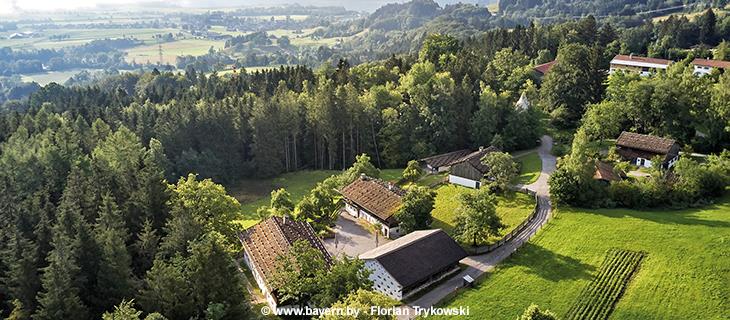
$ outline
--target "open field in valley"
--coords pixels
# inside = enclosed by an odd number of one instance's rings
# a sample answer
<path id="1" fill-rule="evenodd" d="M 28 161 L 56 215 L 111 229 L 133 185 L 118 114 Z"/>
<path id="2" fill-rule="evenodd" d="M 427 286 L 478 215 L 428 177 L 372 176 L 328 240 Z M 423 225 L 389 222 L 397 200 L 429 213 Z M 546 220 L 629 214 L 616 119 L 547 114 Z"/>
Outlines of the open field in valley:
<path id="1" fill-rule="evenodd" d="M 161 44 L 163 52 L 163 63 L 175 65 L 176 61 L 176 57 L 186 55 L 191 55 L 195 56 L 202 55 L 208 52 L 210 48 L 219 49 L 224 47 L 225 41 L 218 41 L 198 39 L 184 39 Z M 125 50 L 128 53 L 125 59 L 129 62 L 146 63 L 157 63 L 159 60 L 159 49 L 157 44 L 149 44 L 151 45 L 140 46 Z"/>
<path id="2" fill-rule="evenodd" d="M 646 256 L 613 313 L 610 319 L 718 319 L 727 318 L 730 307 L 730 255 L 730 195 L 718 200 L 718 204 L 702 208 L 677 211 L 658 210 L 644 211 L 621 209 L 591 210 L 567 208 L 557 210 L 548 225 L 531 241 L 504 262 L 477 287 L 461 294 L 446 304 L 450 306 L 469 306 L 474 320 L 488 314 L 490 319 L 516 319 L 532 302 L 561 316 L 565 315 L 578 297 L 582 289 L 594 278 L 608 250 L 612 248 L 646 252 Z"/>

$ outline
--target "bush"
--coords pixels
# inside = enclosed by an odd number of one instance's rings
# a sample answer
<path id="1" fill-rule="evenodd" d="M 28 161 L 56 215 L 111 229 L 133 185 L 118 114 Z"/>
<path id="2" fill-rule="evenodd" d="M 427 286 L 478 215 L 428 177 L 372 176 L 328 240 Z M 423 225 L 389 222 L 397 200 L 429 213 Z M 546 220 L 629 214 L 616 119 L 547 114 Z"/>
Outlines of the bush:
<path id="1" fill-rule="evenodd" d="M 639 185 L 631 181 L 625 180 L 623 181 L 615 182 L 610 185 L 609 192 L 611 199 L 619 206 L 633 208 L 640 208 L 646 206 L 646 201 L 642 194 L 642 191 Z"/>

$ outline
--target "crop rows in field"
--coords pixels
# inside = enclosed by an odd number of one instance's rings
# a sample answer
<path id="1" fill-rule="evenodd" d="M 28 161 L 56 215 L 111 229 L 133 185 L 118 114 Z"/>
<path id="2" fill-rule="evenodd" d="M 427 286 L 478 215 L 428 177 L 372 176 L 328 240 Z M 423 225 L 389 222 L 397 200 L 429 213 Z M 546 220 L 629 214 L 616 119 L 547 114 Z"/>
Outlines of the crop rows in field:
<path id="1" fill-rule="evenodd" d="M 639 265 L 646 254 L 642 252 L 637 252 L 619 249 L 610 249 L 595 278 L 583 290 L 573 306 L 569 309 L 566 319 L 607 319 L 613 310 L 631 279 L 633 274 L 638 271 Z"/>

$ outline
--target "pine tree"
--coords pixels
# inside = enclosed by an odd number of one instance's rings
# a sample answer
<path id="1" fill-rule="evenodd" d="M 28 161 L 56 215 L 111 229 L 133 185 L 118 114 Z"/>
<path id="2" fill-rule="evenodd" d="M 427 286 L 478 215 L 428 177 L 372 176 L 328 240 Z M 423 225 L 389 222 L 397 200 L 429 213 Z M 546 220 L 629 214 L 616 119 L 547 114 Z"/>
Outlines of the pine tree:
<path id="1" fill-rule="evenodd" d="M 96 304 L 103 310 L 109 310 L 124 298 L 130 298 L 133 290 L 133 279 L 131 267 L 131 258 L 125 243 L 129 236 L 119 209 L 109 193 L 103 196 L 95 229 L 96 239 L 99 245 L 101 254 L 96 283 L 95 295 L 98 300 Z"/>

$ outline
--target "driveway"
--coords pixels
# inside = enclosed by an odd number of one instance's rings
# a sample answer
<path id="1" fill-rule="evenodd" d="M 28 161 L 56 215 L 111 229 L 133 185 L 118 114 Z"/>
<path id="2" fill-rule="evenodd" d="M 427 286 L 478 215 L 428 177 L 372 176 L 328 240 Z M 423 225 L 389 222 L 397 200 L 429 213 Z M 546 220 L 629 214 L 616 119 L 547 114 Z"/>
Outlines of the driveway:
<path id="1" fill-rule="evenodd" d="M 350 257 L 356 257 L 363 253 L 375 248 L 377 245 L 381 245 L 391 241 L 380 234 L 376 239 L 375 235 L 371 233 L 358 223 L 357 219 L 345 213 L 341 213 L 336 222 L 335 231 L 335 238 L 324 239 L 324 244 L 327 250 L 334 256 L 339 256 L 344 254 Z"/>
<path id="2" fill-rule="evenodd" d="M 547 222 L 551 212 L 551 204 L 549 198 L 549 187 L 547 182 L 550 174 L 556 169 L 556 158 L 550 153 L 553 141 L 550 136 L 542 136 L 541 145 L 538 150 L 542 163 L 542 171 L 537 181 L 525 187 L 537 193 L 538 201 L 538 212 L 535 218 L 518 234 L 499 248 L 486 254 L 475 256 L 470 256 L 459 261 L 467 266 L 461 272 L 445 281 L 413 301 L 402 307 L 410 309 L 410 316 L 399 316 L 398 319 L 414 319 L 415 310 L 411 307 L 416 306 L 427 308 L 435 305 L 441 301 L 449 294 L 462 287 L 463 277 L 468 275 L 475 279 L 487 272 L 493 270 L 496 265 L 508 257 L 532 237 Z"/>

